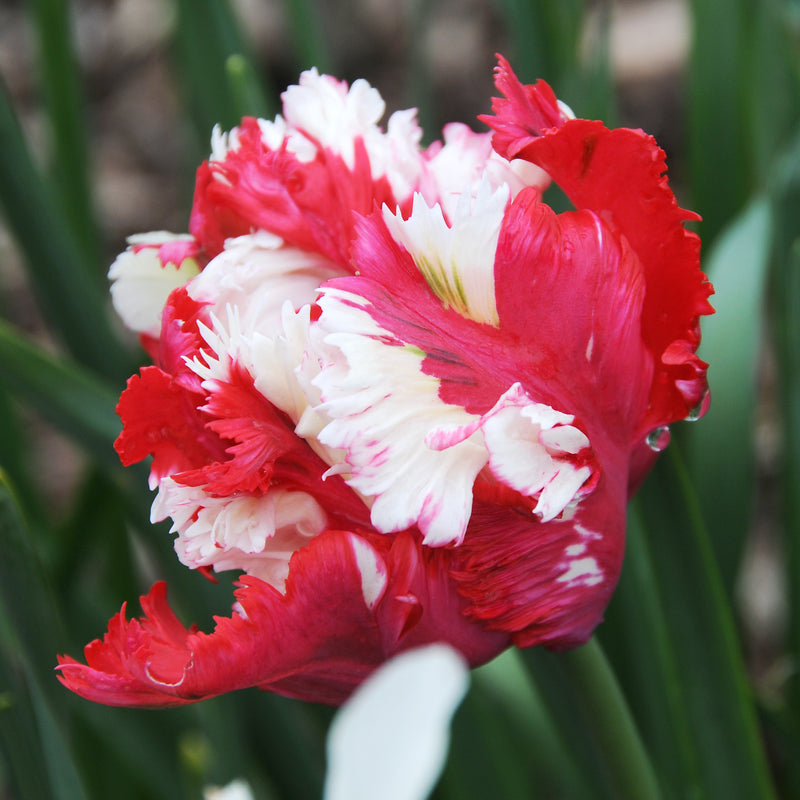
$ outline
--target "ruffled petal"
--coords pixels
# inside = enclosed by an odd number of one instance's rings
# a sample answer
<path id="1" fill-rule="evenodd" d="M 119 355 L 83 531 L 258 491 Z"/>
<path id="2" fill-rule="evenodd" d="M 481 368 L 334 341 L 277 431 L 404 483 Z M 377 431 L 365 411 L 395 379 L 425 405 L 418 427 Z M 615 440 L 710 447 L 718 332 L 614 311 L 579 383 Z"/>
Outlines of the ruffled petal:
<path id="1" fill-rule="evenodd" d="M 315 538 L 293 557 L 285 594 L 255 578 L 244 578 L 236 592 L 239 612 L 228 618 L 217 618 L 214 633 L 205 634 L 181 625 L 167 604 L 165 584 L 156 584 L 142 602 L 143 618 L 127 621 L 124 609 L 112 619 L 104 639 L 91 642 L 85 650 L 85 665 L 67 656 L 60 658 L 59 679 L 71 690 L 91 700 L 112 705 L 141 706 L 175 706 L 199 700 L 252 685 L 316 702 L 339 703 L 391 653 L 417 644 L 410 632 L 424 624 L 427 641 L 458 641 L 473 664 L 497 654 L 508 642 L 504 635 L 483 635 L 480 627 L 447 615 L 448 606 L 460 611 L 457 599 L 433 609 L 432 620 L 426 620 L 428 568 L 408 572 L 408 563 L 400 564 L 397 577 L 393 573 L 397 559 L 387 547 L 379 550 L 350 532 L 330 531 Z M 477 645 L 469 648 L 465 630 L 473 630 Z M 378 619 L 389 620 L 383 630 Z"/>
<path id="2" fill-rule="evenodd" d="M 698 317 L 713 312 L 707 298 L 714 291 L 699 267 L 700 239 L 685 228 L 685 222 L 698 219 L 696 214 L 681 209 L 668 185 L 664 154 L 653 138 L 639 130 L 606 128 L 601 122 L 577 119 L 556 121 L 554 115 L 541 112 L 537 88 L 522 86 L 503 59 L 497 70 L 497 86 L 509 99 L 494 101 L 495 116 L 483 119 L 495 129 L 494 145 L 502 155 L 526 159 L 546 170 L 578 209 L 593 210 L 617 236 L 624 237 L 641 262 L 647 287 L 642 318 L 642 336 L 657 362 L 651 386 L 650 408 L 637 435 L 641 438 L 654 428 L 686 417 L 701 404 L 707 392 L 706 366 L 696 355 L 699 339 Z M 545 97 L 543 105 L 553 111 L 552 103 Z M 556 125 L 542 127 L 548 120 Z"/>
<path id="3" fill-rule="evenodd" d="M 325 149 L 318 149 L 312 161 L 304 162 L 285 147 L 275 150 L 265 144 L 257 121 L 251 118 L 243 121 L 238 133 L 238 147 L 228 152 L 224 160 L 207 162 L 198 170 L 190 227 L 192 233 L 211 257 L 222 251 L 225 239 L 243 235 L 260 228 L 278 235 L 289 244 L 304 250 L 318 253 L 345 268 L 349 267 L 354 214 L 371 212 L 375 206 L 385 203 L 394 208 L 399 202 L 385 176 L 373 176 L 369 156 L 363 138 L 353 140 L 353 164 L 349 167 L 342 156 Z"/>
<path id="4" fill-rule="evenodd" d="M 627 485 L 619 456 L 604 452 L 599 455 L 605 468 L 594 491 L 564 517 L 543 522 L 530 513 L 477 499 L 464 543 L 455 551 L 451 575 L 470 604 L 465 613 L 472 619 L 483 622 L 488 629 L 507 632 L 517 647 L 540 645 L 556 650 L 577 646 L 587 641 L 599 623 L 619 577 L 624 549 Z"/>
<path id="5" fill-rule="evenodd" d="M 112 281 L 111 294 L 115 310 L 129 329 L 156 338 L 161 330 L 162 310 L 172 290 L 183 285 L 199 273 L 200 267 L 197 258 L 197 247 L 192 237 L 180 236 L 163 232 L 128 238 L 129 247 L 115 259 L 109 270 L 108 277 Z"/>

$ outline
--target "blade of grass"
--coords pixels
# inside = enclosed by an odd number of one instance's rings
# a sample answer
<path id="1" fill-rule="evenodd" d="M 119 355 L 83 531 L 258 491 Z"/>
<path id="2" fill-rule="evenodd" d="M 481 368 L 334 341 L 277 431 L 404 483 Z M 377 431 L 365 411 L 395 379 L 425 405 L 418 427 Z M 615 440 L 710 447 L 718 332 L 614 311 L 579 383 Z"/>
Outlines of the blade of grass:
<path id="1" fill-rule="evenodd" d="M 519 651 L 513 648 L 473 673 L 473 683 L 480 688 L 490 701 L 490 706 L 500 718 L 505 736 L 509 741 L 508 748 L 519 764 L 526 767 L 530 782 L 544 798 L 563 796 L 575 800 L 594 800 L 597 796 L 595 787 L 583 764 L 573 757 L 556 726 L 537 688 L 531 680 Z"/>
<path id="2" fill-rule="evenodd" d="M 84 266 L 99 284 L 101 280 L 99 242 L 93 209 L 90 182 L 87 128 L 84 116 L 84 104 L 79 70 L 72 44 L 69 4 L 66 0 L 28 0 L 38 42 L 38 66 L 53 139 L 52 165 L 56 188 L 63 214 L 81 250 Z"/>
<path id="3" fill-rule="evenodd" d="M 661 797 L 661 792 L 652 766 L 617 680 L 597 639 L 593 638 L 587 644 L 559 656 L 559 660 L 583 712 L 586 723 L 594 735 L 616 797 L 642 800 Z"/>
<path id="4" fill-rule="evenodd" d="M 671 633 L 671 649 L 674 655 L 699 756 L 701 777 L 707 796 L 746 800 L 756 797 L 766 800 L 775 796 L 760 738 L 752 694 L 747 680 L 731 611 L 718 572 L 693 487 L 677 447 L 674 442 L 661 459 L 640 492 L 642 519 L 654 563 L 665 616 Z"/>
<path id="5" fill-rule="evenodd" d="M 778 709 L 785 720 L 783 728 L 794 753 L 800 740 L 800 674 L 796 666 L 800 663 L 800 495 L 797 488 L 800 483 L 800 371 L 797 360 L 800 349 L 800 238 L 798 234 L 796 214 L 800 214 L 800 133 L 793 145 L 777 164 L 773 203 L 776 227 L 771 269 L 771 331 L 778 363 L 780 428 L 782 443 L 781 454 L 781 519 L 785 541 L 786 574 L 788 602 L 788 616 L 785 643 L 787 655 L 793 667 L 785 691 L 785 708 Z"/>
<path id="6" fill-rule="evenodd" d="M 581 52 L 581 48 L 584 26 L 588 19 L 585 0 L 570 0 L 566 2 L 554 3 L 547 0 L 503 0 L 500 4 L 511 40 L 510 59 L 523 82 L 531 82 L 542 77 L 552 86 L 559 97 L 569 103 L 579 116 L 603 119 L 608 125 L 613 125 L 616 117 L 614 91 L 609 58 L 609 13 L 606 4 L 601 4 L 592 18 L 593 28 L 586 54 Z"/>
<path id="7" fill-rule="evenodd" d="M 701 233 L 706 243 L 710 243 L 726 224 L 745 204 L 755 183 L 755 169 L 752 143 L 747 134 L 748 99 L 746 93 L 748 71 L 758 69 L 751 61 L 752 54 L 748 35 L 757 4 L 744 0 L 732 0 L 724 4 L 699 0 L 691 0 L 693 35 L 689 67 L 689 149 L 692 207 L 702 215 Z"/>
<path id="8" fill-rule="evenodd" d="M 792 3 L 785 0 L 768 0 L 751 4 L 748 21 L 752 52 L 751 69 L 745 72 L 749 137 L 753 144 L 753 156 L 760 185 L 769 176 L 776 155 L 785 149 L 800 120 L 800 104 L 796 101 L 800 94 L 800 50 L 797 43 L 799 19 L 792 12 Z"/>
<path id="9" fill-rule="evenodd" d="M 91 278 L 80 251 L 49 190 L 34 166 L 4 87 L 0 86 L 0 170 L 0 205 L 4 210 L 9 227 L 25 254 L 34 291 L 44 315 L 76 359 L 103 375 L 120 377 L 130 373 L 130 358 L 111 329 L 106 314 L 107 304 L 96 282 Z"/>
<path id="10" fill-rule="evenodd" d="M 507 22 L 506 26 L 512 38 L 513 63 L 518 64 L 518 73 L 524 82 L 543 78 L 553 85 L 557 92 L 563 90 L 561 83 L 571 73 L 575 71 L 578 57 L 578 42 L 584 18 L 585 0 L 569 0 L 559 3 L 550 3 L 545 0 L 505 0 L 501 3 Z"/>
<path id="11" fill-rule="evenodd" d="M 651 761 L 613 671 L 598 641 L 594 638 L 586 645 L 573 651 L 556 655 L 539 648 L 523 651 L 523 656 L 532 677 L 547 705 L 564 741 L 569 745 L 576 763 L 580 763 L 593 779 L 594 797 L 627 798 L 657 798 L 662 796 Z"/>
<path id="12" fill-rule="evenodd" d="M 0 792 L 7 789 L 9 796 L 32 800 L 50 800 L 50 790 L 46 775 L 41 768 L 44 758 L 32 706 L 22 674 L 22 669 L 15 657 L 8 633 L 2 632 L 0 636 L 0 685 L 2 689 L 0 696 L 0 751 L 4 759 L 7 774 L 0 776 Z"/>
<path id="13" fill-rule="evenodd" d="M 417 108 L 417 118 L 422 129 L 430 137 L 446 121 L 437 119 L 435 114 L 433 94 L 425 45 L 426 41 L 425 33 L 429 23 L 431 4 L 428 0 L 414 0 L 405 6 L 405 22 L 408 42 L 407 73 L 407 80 L 405 89 L 407 104 Z"/>

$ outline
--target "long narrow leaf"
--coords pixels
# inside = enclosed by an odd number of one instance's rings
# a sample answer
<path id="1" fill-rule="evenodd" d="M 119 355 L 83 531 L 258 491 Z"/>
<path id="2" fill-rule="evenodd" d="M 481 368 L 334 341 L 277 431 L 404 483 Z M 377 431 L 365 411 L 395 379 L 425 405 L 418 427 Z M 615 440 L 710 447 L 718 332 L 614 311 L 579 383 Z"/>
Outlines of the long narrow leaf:
<path id="1" fill-rule="evenodd" d="M 776 231 L 771 269 L 771 290 L 772 330 L 779 367 L 782 499 L 781 520 L 785 537 L 786 575 L 789 608 L 786 636 L 786 650 L 794 665 L 800 658 L 800 494 L 797 489 L 800 484 L 800 365 L 797 360 L 800 349 L 800 238 L 797 227 L 797 216 L 800 212 L 800 134 L 793 146 L 778 163 L 773 208 L 776 220 Z M 786 707 L 782 710 L 785 721 L 783 728 L 793 749 L 800 745 L 800 675 L 795 668 L 790 676 L 786 690 Z M 800 786 L 800 775 L 794 769 L 796 786 Z M 786 753 L 789 760 L 797 761 L 790 753 Z"/>
<path id="2" fill-rule="evenodd" d="M 732 597 L 746 535 L 751 525 L 755 490 L 755 450 L 753 437 L 758 371 L 761 355 L 765 290 L 772 232 L 772 218 L 767 200 L 758 197 L 723 233 L 705 263 L 716 292 L 713 300 L 717 313 L 704 321 L 701 355 L 710 365 L 709 377 L 712 401 L 712 410 L 692 432 L 688 460 L 728 597 Z"/>
<path id="3" fill-rule="evenodd" d="M 76 359 L 104 375 L 121 377 L 130 371 L 129 357 L 112 331 L 106 315 L 106 302 L 97 283 L 90 278 L 81 253 L 51 194 L 34 166 L 5 90 L 0 86 L 0 193 L 0 201 L 10 229 L 25 253 L 34 290 L 45 316 Z"/>
<path id="4" fill-rule="evenodd" d="M 306 69 L 315 65 L 321 72 L 331 72 L 334 68 L 329 46 L 325 36 L 323 14 L 325 10 L 314 0 L 285 0 L 283 6 L 287 14 L 294 46 L 301 68 Z M 329 12 L 334 13 L 332 7 Z"/>
<path id="5" fill-rule="evenodd" d="M 44 768 L 49 777 L 51 796 L 57 800 L 82 800 L 85 796 L 71 753 L 63 734 L 64 714 L 55 712 L 60 706 L 53 700 L 58 689 L 52 670 L 55 653 L 59 647 L 61 636 L 56 605 L 27 529 L 4 475 L 0 474 L 0 540 L 4 557 L 0 561 L 0 612 L 5 623 L 3 627 L 15 643 L 20 663 L 24 672 L 36 723 Z"/>
<path id="6" fill-rule="evenodd" d="M 752 52 L 748 45 L 748 26 L 752 24 L 751 16 L 762 5 L 744 0 L 730 0 L 726 3 L 691 0 L 693 37 L 689 73 L 689 147 L 692 207 L 703 216 L 702 231 L 705 241 L 711 242 L 733 216 L 744 206 L 755 183 L 755 169 L 752 142 L 747 136 L 747 76 L 756 66 L 751 61 Z"/>
<path id="7" fill-rule="evenodd" d="M 500 720 L 510 755 L 517 761 L 516 768 L 527 770 L 531 784 L 543 798 L 563 796 L 575 800 L 594 800 L 597 796 L 592 776 L 583 763 L 576 759 L 559 732 L 537 688 L 530 679 L 519 651 L 512 648 L 474 673 L 473 683 L 483 691 L 493 712 Z"/>
<path id="8" fill-rule="evenodd" d="M 176 43 L 177 65 L 202 154 L 206 153 L 212 129 L 217 123 L 227 130 L 238 124 L 243 113 L 269 116 L 272 112 L 272 105 L 266 92 L 258 87 L 258 81 L 250 81 L 247 96 L 249 102 L 253 102 L 254 107 L 245 109 L 240 106 L 241 97 L 231 90 L 227 66 L 229 57 L 237 56 L 252 64 L 250 49 L 240 32 L 238 22 L 227 0 L 174 0 L 177 8 Z M 252 66 L 246 71 L 252 76 L 259 74 Z"/>
<path id="9" fill-rule="evenodd" d="M 8 325 L 0 320 L 0 367 L 5 385 L 15 393 L 17 397 L 93 454 L 100 463 L 117 465 L 111 445 L 119 432 L 119 422 L 114 411 L 118 394 L 98 378 L 74 365 L 50 356 L 21 337 Z"/>
<path id="10" fill-rule="evenodd" d="M 84 105 L 77 60 L 73 51 L 68 0 L 29 0 L 38 41 L 38 66 L 53 137 L 52 168 L 62 211 L 83 254 L 83 265 L 99 283 L 103 273 L 95 269 L 99 262 L 99 239 L 93 211 L 89 175 L 88 138 L 84 115 Z"/>
<path id="11" fill-rule="evenodd" d="M 657 573 L 642 526 L 639 502 L 634 501 L 629 518 L 624 568 L 614 597 L 606 615 L 606 622 L 599 631 L 606 650 L 613 659 L 614 666 L 653 760 L 665 797 L 678 799 L 688 797 L 699 799 L 707 796 L 702 790 L 699 767 L 700 749 L 686 709 L 684 693 L 680 680 L 668 622 L 658 589 Z"/>
<path id="12" fill-rule="evenodd" d="M 643 524 L 656 569 L 665 616 L 669 623 L 671 643 L 699 756 L 701 778 L 707 797 L 745 800 L 756 797 L 766 800 L 775 796 L 760 740 L 752 693 L 747 682 L 731 610 L 725 595 L 694 492 L 677 448 L 674 443 L 659 462 L 640 493 Z"/>

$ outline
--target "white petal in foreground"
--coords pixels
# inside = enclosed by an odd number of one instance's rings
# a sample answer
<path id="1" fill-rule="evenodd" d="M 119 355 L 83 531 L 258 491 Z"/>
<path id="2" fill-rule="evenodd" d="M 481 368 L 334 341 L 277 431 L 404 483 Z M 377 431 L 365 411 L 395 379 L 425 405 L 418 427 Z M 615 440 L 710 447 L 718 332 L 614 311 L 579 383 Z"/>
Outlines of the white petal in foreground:
<path id="1" fill-rule="evenodd" d="M 237 779 L 223 787 L 217 787 L 213 786 L 207 787 L 203 790 L 203 800 L 253 800 L 253 794 L 248 784 L 243 780 Z"/>
<path id="2" fill-rule="evenodd" d="M 328 766 L 324 796 L 328 800 L 423 800 L 434 787 L 445 761 L 449 745 L 449 727 L 453 714 L 466 693 L 468 682 L 468 667 L 456 651 L 444 645 L 433 645 L 399 655 L 380 668 L 351 698 L 338 713 L 331 726 L 327 742 Z"/>

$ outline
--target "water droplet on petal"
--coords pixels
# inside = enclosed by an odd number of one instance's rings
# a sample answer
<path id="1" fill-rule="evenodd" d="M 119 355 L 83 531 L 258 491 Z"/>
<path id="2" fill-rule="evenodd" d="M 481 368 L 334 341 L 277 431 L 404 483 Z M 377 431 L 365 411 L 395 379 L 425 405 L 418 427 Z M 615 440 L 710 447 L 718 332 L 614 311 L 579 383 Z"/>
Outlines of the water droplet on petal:
<path id="1" fill-rule="evenodd" d="M 655 452 L 661 452 L 668 446 L 671 436 L 669 428 L 666 426 L 661 426 L 654 429 L 647 435 L 646 440 L 647 445 Z"/>
<path id="2" fill-rule="evenodd" d="M 691 422 L 697 421 L 699 419 L 706 413 L 710 404 L 710 394 L 707 390 L 701 399 L 694 408 L 691 409 L 685 420 Z"/>

